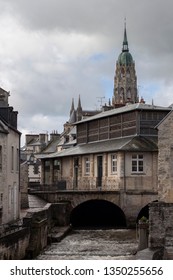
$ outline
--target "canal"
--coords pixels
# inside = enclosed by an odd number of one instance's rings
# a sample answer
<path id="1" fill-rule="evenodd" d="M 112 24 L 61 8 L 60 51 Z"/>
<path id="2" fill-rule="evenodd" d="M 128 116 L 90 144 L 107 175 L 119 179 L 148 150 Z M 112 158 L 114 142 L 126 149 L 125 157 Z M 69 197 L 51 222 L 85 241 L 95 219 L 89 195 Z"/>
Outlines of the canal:
<path id="1" fill-rule="evenodd" d="M 99 260 L 103 259 L 108 260 L 129 260 L 135 259 L 135 255 L 138 246 L 138 242 L 136 236 L 136 229 L 110 229 L 73 229 L 64 239 L 57 243 L 53 243 L 46 248 L 37 258 L 39 260 L 93 260 L 91 259 Z"/>

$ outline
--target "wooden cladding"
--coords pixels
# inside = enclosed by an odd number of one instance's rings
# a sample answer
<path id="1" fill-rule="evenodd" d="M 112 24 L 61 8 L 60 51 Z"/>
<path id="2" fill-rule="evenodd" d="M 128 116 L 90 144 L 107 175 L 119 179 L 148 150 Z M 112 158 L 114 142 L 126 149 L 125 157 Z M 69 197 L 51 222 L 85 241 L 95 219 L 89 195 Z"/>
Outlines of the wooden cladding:
<path id="1" fill-rule="evenodd" d="M 167 112 L 161 111 L 163 112 L 158 111 L 152 112 L 154 111 L 142 111 L 140 115 L 140 134 L 143 135 L 157 135 L 157 130 L 155 128 L 158 123 L 166 116 Z"/>
<path id="2" fill-rule="evenodd" d="M 147 110 L 145 111 L 135 111 L 118 114 L 119 115 L 108 116 L 100 119 L 88 121 L 89 122 L 78 124 L 77 127 L 77 142 L 78 144 L 98 141 L 103 140 L 113 139 L 126 136 L 130 136 L 138 134 L 139 135 L 148 135 L 152 136 L 157 135 L 157 131 L 155 127 L 164 117 L 168 112 L 166 111 Z"/>
<path id="3" fill-rule="evenodd" d="M 107 117 L 106 117 L 102 119 L 98 119 L 93 121 L 80 124 L 78 124 L 77 129 L 77 140 L 78 144 L 90 142 L 93 142 L 101 140 L 113 139 L 119 137 L 125 136 L 132 135 L 136 134 L 136 115 L 135 111 L 130 113 L 126 113 L 126 114 Z"/>

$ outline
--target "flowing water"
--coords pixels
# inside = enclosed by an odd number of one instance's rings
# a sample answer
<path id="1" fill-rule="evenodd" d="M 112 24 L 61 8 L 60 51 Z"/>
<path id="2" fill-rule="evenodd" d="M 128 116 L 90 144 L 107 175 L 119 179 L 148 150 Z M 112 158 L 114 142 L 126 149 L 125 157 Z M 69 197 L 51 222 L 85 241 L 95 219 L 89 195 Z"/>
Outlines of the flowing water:
<path id="1" fill-rule="evenodd" d="M 104 259 L 107 260 L 111 260 L 115 259 L 120 260 L 135 259 L 135 254 L 137 250 L 138 242 L 136 238 L 136 231 L 132 229 L 101 229 L 93 230 L 95 229 L 87 230 L 79 230 L 75 229 L 70 232 L 64 239 L 57 243 L 53 243 L 46 248 L 36 259 L 43 260 L 85 260 L 89 260 L 93 259 L 98 260 Z"/>

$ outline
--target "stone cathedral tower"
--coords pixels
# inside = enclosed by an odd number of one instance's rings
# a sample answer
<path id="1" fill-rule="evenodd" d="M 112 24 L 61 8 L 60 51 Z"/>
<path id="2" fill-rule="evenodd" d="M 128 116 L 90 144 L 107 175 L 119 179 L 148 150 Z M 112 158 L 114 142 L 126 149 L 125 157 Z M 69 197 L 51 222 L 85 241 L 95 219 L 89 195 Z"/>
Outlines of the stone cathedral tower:
<path id="1" fill-rule="evenodd" d="M 122 106 L 129 103 L 133 104 L 134 103 L 138 103 L 139 101 L 137 89 L 137 80 L 135 68 L 135 63 L 129 51 L 128 44 L 126 28 L 126 24 L 125 23 L 124 32 L 124 37 L 122 51 L 118 58 L 116 65 L 115 75 L 114 80 L 114 94 L 112 99 L 112 103 L 113 107 L 117 107 Z"/>

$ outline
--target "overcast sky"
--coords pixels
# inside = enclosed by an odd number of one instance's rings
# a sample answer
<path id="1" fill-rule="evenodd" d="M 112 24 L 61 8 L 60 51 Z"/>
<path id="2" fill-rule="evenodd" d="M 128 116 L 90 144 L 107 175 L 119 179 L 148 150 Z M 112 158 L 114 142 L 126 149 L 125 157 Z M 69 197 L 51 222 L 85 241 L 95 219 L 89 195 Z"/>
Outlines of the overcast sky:
<path id="1" fill-rule="evenodd" d="M 126 16 L 129 49 L 135 61 L 138 84 L 139 96 L 143 96 L 146 102 L 151 104 L 153 99 L 155 105 L 161 105 L 168 106 L 173 103 L 173 0 L 87 0 L 0 0 L 0 87 L 10 92 L 9 104 L 19 112 L 18 119 L 18 127 L 22 134 L 51 132 L 55 130 L 62 132 L 64 123 L 68 121 L 72 98 L 74 97 L 76 107 L 80 95 L 83 108 L 94 110 L 100 106 L 100 97 L 105 97 L 104 104 L 113 94 L 113 82 L 116 60 L 121 52 L 124 28 L 124 20 Z"/>

